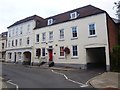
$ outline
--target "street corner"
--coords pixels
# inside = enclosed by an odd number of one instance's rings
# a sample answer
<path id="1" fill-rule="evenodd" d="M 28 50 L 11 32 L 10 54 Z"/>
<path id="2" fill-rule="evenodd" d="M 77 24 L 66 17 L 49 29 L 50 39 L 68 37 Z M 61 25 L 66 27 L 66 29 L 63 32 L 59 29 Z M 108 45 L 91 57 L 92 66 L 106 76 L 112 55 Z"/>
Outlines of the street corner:
<path id="1" fill-rule="evenodd" d="M 95 88 L 104 88 L 101 90 L 120 90 L 119 85 L 119 73 L 113 72 L 104 72 L 104 73 L 93 78 L 88 82 Z"/>

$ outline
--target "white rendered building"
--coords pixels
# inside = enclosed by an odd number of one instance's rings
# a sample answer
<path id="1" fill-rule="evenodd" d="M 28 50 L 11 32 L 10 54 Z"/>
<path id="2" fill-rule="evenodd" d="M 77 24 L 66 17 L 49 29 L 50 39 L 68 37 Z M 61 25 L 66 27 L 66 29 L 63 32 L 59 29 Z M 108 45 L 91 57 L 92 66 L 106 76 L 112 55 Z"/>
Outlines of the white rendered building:
<path id="1" fill-rule="evenodd" d="M 29 64 L 32 62 L 33 58 L 33 51 L 32 53 L 33 47 L 33 36 L 34 38 L 33 29 L 37 26 L 35 25 L 40 23 L 40 20 L 42 20 L 42 18 L 36 15 L 34 15 L 18 21 L 13 24 L 12 25 L 8 27 L 8 35 L 7 42 L 6 61 L 8 62 L 12 62 L 19 63 L 25 61 Z"/>

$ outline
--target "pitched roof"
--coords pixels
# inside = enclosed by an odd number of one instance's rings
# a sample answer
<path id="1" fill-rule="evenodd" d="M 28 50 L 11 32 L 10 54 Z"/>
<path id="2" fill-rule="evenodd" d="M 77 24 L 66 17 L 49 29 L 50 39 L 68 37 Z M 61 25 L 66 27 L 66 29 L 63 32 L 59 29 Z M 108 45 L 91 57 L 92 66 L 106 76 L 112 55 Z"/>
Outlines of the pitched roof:
<path id="1" fill-rule="evenodd" d="M 36 15 L 35 15 L 28 17 L 18 21 L 6 28 L 9 28 L 16 25 L 26 22 L 32 20 L 43 20 L 43 18 Z"/>
<path id="2" fill-rule="evenodd" d="M 77 19 L 90 16 L 102 13 L 105 13 L 105 11 L 91 5 L 89 5 L 79 8 L 66 12 L 53 16 L 49 17 L 45 19 L 44 20 L 43 24 L 44 23 L 41 27 L 41 25 L 37 25 L 35 28 L 35 29 L 48 26 L 47 24 L 47 20 L 49 19 L 53 19 L 54 21 L 55 22 L 51 25 L 54 25 L 59 23 L 68 22 L 66 21 L 76 20 L 74 19 L 70 19 L 70 13 L 75 12 L 79 13 L 79 16 L 75 19 Z"/>

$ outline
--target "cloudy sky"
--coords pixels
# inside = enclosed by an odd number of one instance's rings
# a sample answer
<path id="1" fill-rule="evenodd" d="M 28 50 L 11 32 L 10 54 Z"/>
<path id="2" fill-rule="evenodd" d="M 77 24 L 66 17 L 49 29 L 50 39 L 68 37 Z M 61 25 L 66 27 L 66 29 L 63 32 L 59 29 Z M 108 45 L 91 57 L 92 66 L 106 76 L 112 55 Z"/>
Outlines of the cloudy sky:
<path id="1" fill-rule="evenodd" d="M 116 18 L 115 13 L 115 8 L 113 9 L 114 5 L 115 7 L 114 2 L 120 1 L 118 0 L 0 0 L 0 33 L 6 31 L 7 31 L 7 27 L 19 20 L 35 14 L 40 16 L 44 18 L 51 16 L 68 11 L 74 9 L 85 6 L 90 4 L 106 11 L 107 11 L 108 14 L 112 17 Z"/>

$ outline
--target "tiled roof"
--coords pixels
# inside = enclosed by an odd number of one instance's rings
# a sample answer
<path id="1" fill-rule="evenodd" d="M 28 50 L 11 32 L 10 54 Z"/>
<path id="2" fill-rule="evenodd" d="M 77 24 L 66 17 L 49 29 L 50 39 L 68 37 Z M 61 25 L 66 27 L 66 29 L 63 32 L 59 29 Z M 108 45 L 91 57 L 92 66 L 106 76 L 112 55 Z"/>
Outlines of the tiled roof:
<path id="1" fill-rule="evenodd" d="M 31 20 L 35 20 L 36 21 L 36 25 L 34 29 L 36 29 L 48 26 L 47 23 L 48 19 L 53 19 L 54 21 L 54 23 L 50 25 L 53 25 L 65 22 L 77 19 L 90 16 L 102 13 L 105 13 L 105 11 L 91 5 L 88 5 L 86 6 L 72 10 L 71 10 L 67 12 L 62 13 L 54 16 L 49 17 L 45 19 L 36 15 L 31 16 L 24 19 L 18 21 L 8 27 L 9 28 L 16 25 L 26 22 Z M 70 13 L 73 13 L 71 12 L 76 12 L 80 15 L 78 17 L 74 19 L 70 19 Z"/>
<path id="2" fill-rule="evenodd" d="M 24 19 L 18 21 L 6 28 L 9 28 L 16 25 L 26 22 L 32 20 L 37 20 L 35 21 L 39 20 L 43 20 L 44 19 L 36 15 L 34 15 L 29 17 L 28 17 Z"/>
<path id="3" fill-rule="evenodd" d="M 47 20 L 49 19 L 53 19 L 54 21 L 55 22 L 51 25 L 54 25 L 59 23 L 68 22 L 66 21 L 76 20 L 74 19 L 70 19 L 70 13 L 75 12 L 76 12 L 80 15 L 75 19 L 77 19 L 90 16 L 102 13 L 105 13 L 105 11 L 95 7 L 91 5 L 89 5 L 76 9 L 63 13 L 53 16 L 49 17 L 43 20 L 45 21 L 42 23 L 42 27 L 41 25 L 37 25 L 35 28 L 35 29 L 48 26 L 47 24 Z"/>

